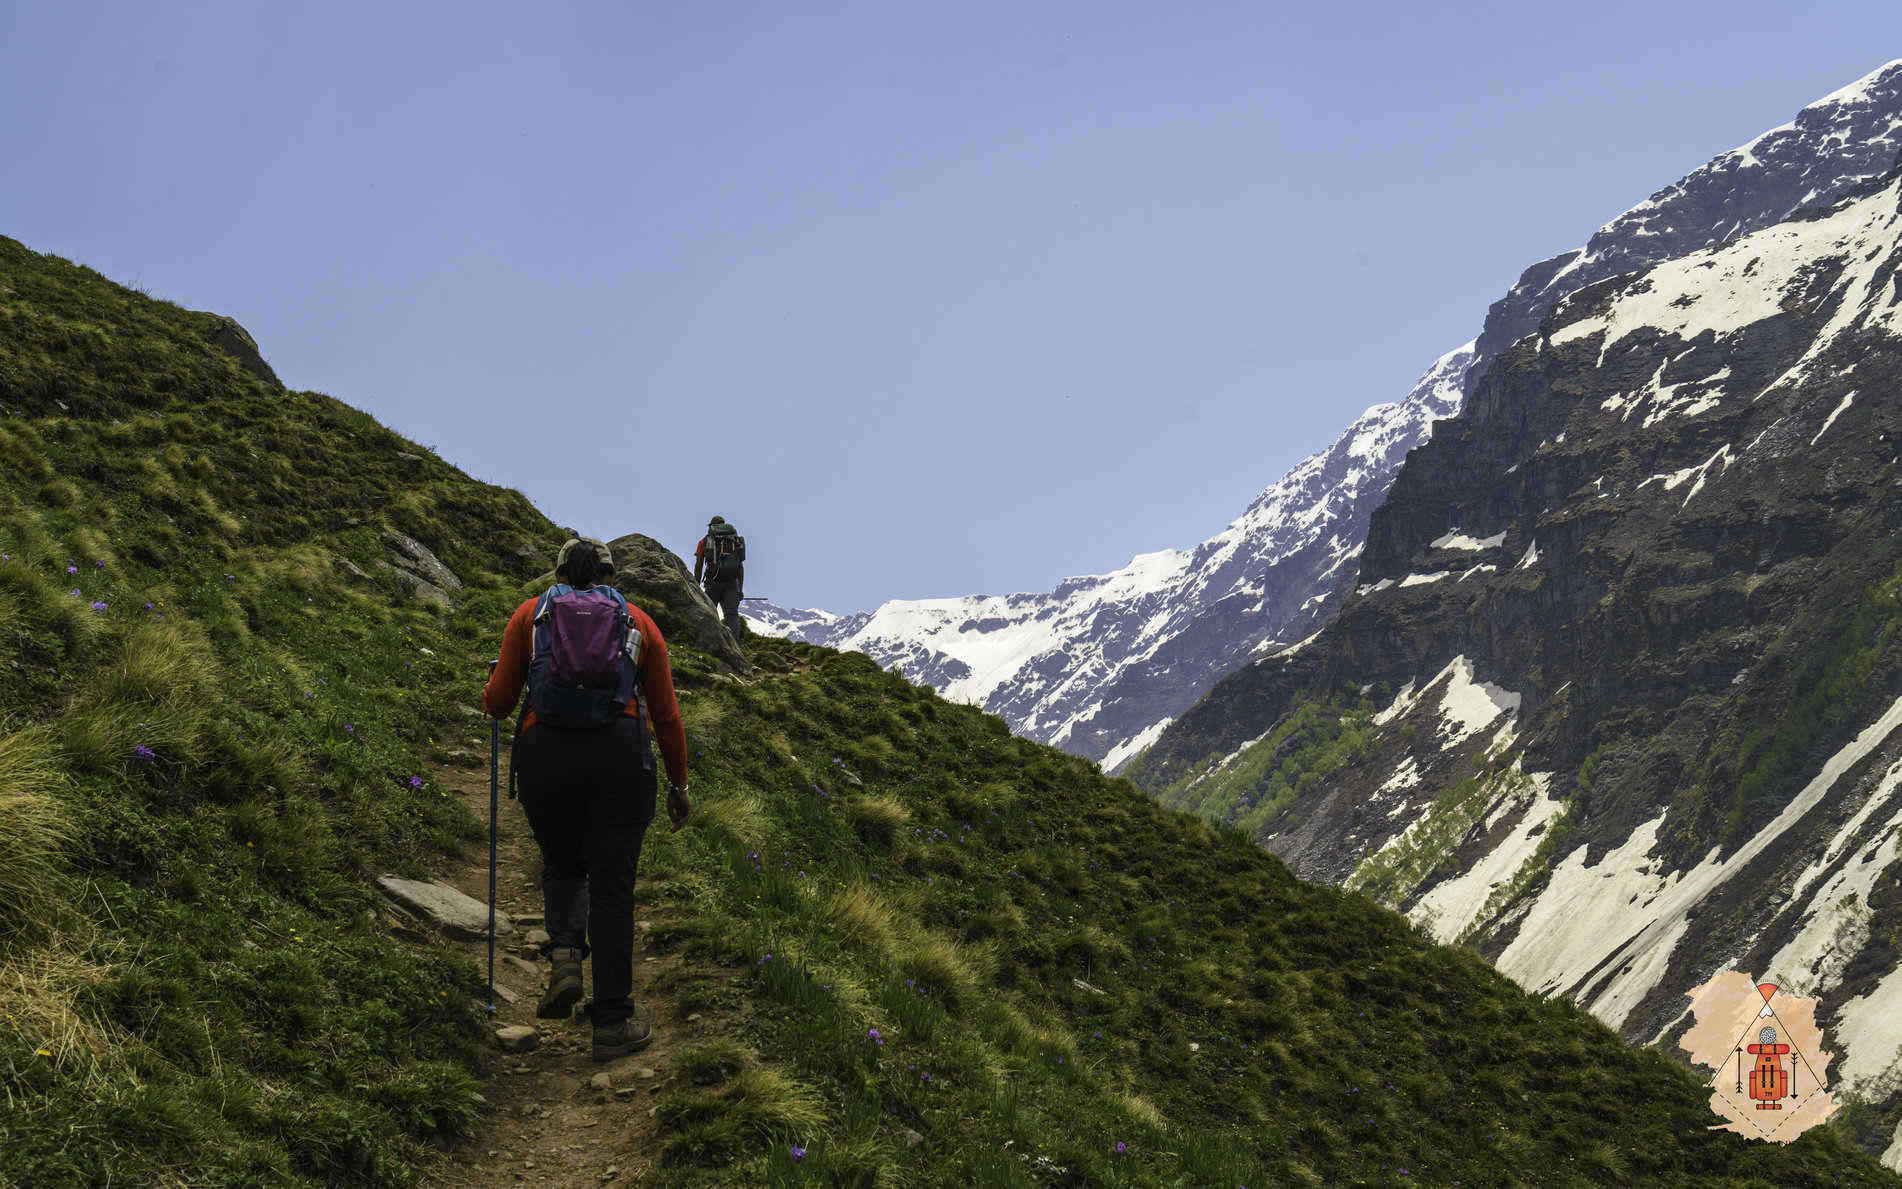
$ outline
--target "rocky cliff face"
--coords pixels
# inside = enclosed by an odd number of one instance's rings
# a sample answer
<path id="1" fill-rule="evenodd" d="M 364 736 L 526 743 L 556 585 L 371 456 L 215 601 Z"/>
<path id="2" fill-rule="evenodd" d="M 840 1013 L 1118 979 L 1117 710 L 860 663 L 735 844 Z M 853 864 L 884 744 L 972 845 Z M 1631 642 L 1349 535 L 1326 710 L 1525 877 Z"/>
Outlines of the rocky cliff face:
<path id="1" fill-rule="evenodd" d="M 1354 572 L 1367 525 L 1408 451 L 1425 441 L 1435 420 L 1449 416 L 1500 352 L 1531 331 L 1562 299 L 1595 282 L 1721 243 L 1780 222 L 1804 206 L 1827 205 L 1891 166 L 1902 143 L 1902 62 L 1896 62 L 1806 108 L 1792 121 L 1709 163 L 1600 228 L 1583 247 L 1533 266 L 1490 311 L 1478 339 L 1436 361 L 1405 400 L 1368 409 L 1327 451 L 1309 458 L 1272 486 L 1223 532 L 1193 549 L 1144 555 L 1114 574 L 1068 580 L 1054 592 L 894 602 L 852 616 L 749 604 L 764 631 L 867 653 L 918 681 L 1002 715 L 1022 734 L 1120 768 L 1217 680 L 1269 647 L 1306 636 L 1331 615 Z"/>
<path id="2" fill-rule="evenodd" d="M 1473 943 L 1525 985 L 1573 997 L 1635 1042 L 1672 1037 L 1688 1025 L 1686 990 L 1732 967 L 1818 997 L 1842 1086 L 1875 1100 L 1865 1115 L 1882 1150 L 1902 1113 L 1902 865 L 1902 331 L 1902 172 L 1891 171 L 1835 202 L 1722 244 L 1576 290 L 1491 364 L 1461 411 L 1408 459 L 1371 522 L 1355 589 L 1316 637 L 1235 673 L 1160 737 L 1133 774 L 1167 802 L 1248 826 L 1302 875 L 1364 889 L 1407 911 L 1443 940 Z M 1902 1133 L 1887 1158 L 1902 1166 Z"/>

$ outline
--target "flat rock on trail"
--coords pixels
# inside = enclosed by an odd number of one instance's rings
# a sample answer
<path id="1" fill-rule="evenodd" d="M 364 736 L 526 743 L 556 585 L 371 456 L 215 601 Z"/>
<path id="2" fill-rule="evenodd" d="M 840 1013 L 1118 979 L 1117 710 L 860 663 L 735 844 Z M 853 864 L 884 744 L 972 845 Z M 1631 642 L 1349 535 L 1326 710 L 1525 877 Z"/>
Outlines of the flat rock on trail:
<path id="1" fill-rule="evenodd" d="M 643 954 L 638 927 L 634 971 L 635 1001 L 654 1027 L 654 1043 L 634 1055 L 601 1065 L 591 1061 L 591 1028 L 579 1009 L 569 1021 L 538 1021 L 534 1009 L 546 985 L 548 965 L 523 943 L 523 931 L 497 941 L 495 1025 L 524 1024 L 540 1031 L 540 1044 L 530 1053 L 496 1053 L 483 1094 L 493 1107 L 476 1138 L 448 1156 L 432 1175 L 431 1184 L 464 1187 L 521 1184 L 567 1189 L 641 1183 L 657 1162 L 655 1105 L 677 1046 L 692 1039 L 681 1031 L 694 1025 L 670 1019 L 670 1002 L 648 990 L 655 977 L 681 959 Z M 498 818 L 497 908 L 531 928 L 540 924 L 539 856 L 526 819 L 504 788 Z M 487 765 L 479 768 L 436 768 L 433 778 L 484 823 L 489 818 Z M 444 881 L 486 904 L 488 873 L 486 852 L 443 876 Z M 457 942 L 482 970 L 487 966 L 485 941 Z M 586 989 L 594 990 L 590 968 Z"/>

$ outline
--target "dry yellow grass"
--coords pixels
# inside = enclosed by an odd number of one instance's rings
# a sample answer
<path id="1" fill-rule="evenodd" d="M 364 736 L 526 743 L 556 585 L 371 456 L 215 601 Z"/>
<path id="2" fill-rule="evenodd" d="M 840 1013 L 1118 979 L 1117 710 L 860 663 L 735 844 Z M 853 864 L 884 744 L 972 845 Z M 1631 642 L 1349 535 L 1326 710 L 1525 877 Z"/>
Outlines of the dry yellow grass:
<path id="1" fill-rule="evenodd" d="M 703 828 L 726 832 L 735 842 L 754 852 L 766 846 L 770 830 L 770 817 L 762 799 L 750 789 L 723 789 L 694 801 L 694 817 Z"/>
<path id="2" fill-rule="evenodd" d="M 59 793 L 66 781 L 56 748 L 45 730 L 12 730 L 0 735 L 0 941 L 42 934 L 62 905 L 62 857 L 74 834 Z"/>
<path id="3" fill-rule="evenodd" d="M 53 1063 L 63 1076 L 91 1083 L 105 1079 L 115 1047 L 104 1025 L 81 1014 L 75 1005 L 80 991 L 109 977 L 106 969 L 75 957 L 70 946 L 56 945 L 12 956 L 0 965 L 0 1026 L 25 1036 L 39 1059 Z M 8 1096 L 8 1107 L 23 1106 Z"/>
<path id="4" fill-rule="evenodd" d="M 868 795 L 855 797 L 845 802 L 843 807 L 856 832 L 869 844 L 891 847 L 911 820 L 911 812 L 906 806 L 888 797 Z"/>
<path id="5" fill-rule="evenodd" d="M 873 889 L 863 882 L 833 893 L 826 905 L 826 912 L 848 940 L 874 953 L 885 954 L 891 951 L 896 938 L 893 913 Z"/>

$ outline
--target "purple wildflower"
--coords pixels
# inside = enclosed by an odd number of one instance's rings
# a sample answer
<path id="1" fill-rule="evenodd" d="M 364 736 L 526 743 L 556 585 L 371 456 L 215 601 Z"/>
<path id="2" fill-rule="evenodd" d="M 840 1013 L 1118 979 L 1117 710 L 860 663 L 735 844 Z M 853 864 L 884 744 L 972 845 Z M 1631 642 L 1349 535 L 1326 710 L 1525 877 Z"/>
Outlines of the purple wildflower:
<path id="1" fill-rule="evenodd" d="M 412 776 L 409 780 L 409 784 L 412 789 L 419 789 L 423 787 L 424 782 L 422 777 L 418 776 Z"/>
<path id="2" fill-rule="evenodd" d="M 344 728 L 347 733 L 354 733 L 354 724 L 346 724 Z"/>
<path id="3" fill-rule="evenodd" d="M 149 601 L 144 604 L 144 610 L 150 611 L 154 609 L 154 603 Z"/>
<path id="4" fill-rule="evenodd" d="M 802 1161 L 807 1153 L 807 1149 L 801 1146 L 793 1145 L 790 1150 L 792 1158 L 796 1163 Z"/>
<path id="5" fill-rule="evenodd" d="M 868 1030 L 868 1039 L 876 1045 L 882 1047 L 884 1042 L 879 1030 L 875 1028 Z"/>
<path id="6" fill-rule="evenodd" d="M 108 608 L 108 604 L 103 601 L 95 601 L 90 604 L 92 610 L 96 612 L 105 612 Z"/>
<path id="7" fill-rule="evenodd" d="M 76 565 L 68 565 L 66 572 L 70 575 L 76 575 L 78 572 Z"/>
<path id="8" fill-rule="evenodd" d="M 151 762 L 155 757 L 155 752 L 147 745 L 141 744 L 135 746 L 133 750 L 134 757 L 142 762 Z"/>
<path id="9" fill-rule="evenodd" d="M 1122 1141 L 1118 1141 L 1114 1147 L 1114 1152 L 1118 1155 L 1122 1155 L 1126 1153 L 1127 1147 L 1126 1142 Z"/>
<path id="10" fill-rule="evenodd" d="M 103 568 L 106 566 L 106 562 L 103 560 L 97 560 L 95 564 L 97 568 Z"/>

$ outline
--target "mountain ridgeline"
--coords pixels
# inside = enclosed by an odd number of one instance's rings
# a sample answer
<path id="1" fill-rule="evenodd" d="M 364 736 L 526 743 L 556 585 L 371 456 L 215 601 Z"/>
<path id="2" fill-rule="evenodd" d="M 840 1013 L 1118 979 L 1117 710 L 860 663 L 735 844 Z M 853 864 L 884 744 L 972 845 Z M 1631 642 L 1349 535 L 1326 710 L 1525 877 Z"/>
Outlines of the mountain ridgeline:
<path id="1" fill-rule="evenodd" d="M 480 858 L 483 829 L 437 781 L 488 739 L 472 703 L 508 612 L 538 584 L 563 533 L 517 493 L 483 485 L 330 396 L 284 389 L 219 343 L 219 321 L 126 290 L 87 270 L 0 239 L 0 967 L 0 1182 L 42 1189 L 79 1185 L 376 1186 L 442 1183 L 448 1154 L 484 1139 L 491 1112 L 481 972 L 371 890 L 379 871 L 424 876 Z M 630 534 L 615 539 L 625 581 L 663 622 L 691 739 L 697 820 L 686 831 L 649 834 L 639 892 L 645 954 L 665 964 L 649 1002 L 674 1054 L 614 1128 L 618 1174 L 670 1185 L 1222 1185 L 1394 1183 L 1876 1186 L 1895 1183 L 1841 1126 L 1817 1127 L 1786 1148 L 1712 1131 L 1702 1078 L 1657 1052 L 1635 1049 L 1572 1004 L 1535 995 L 1361 894 L 1304 882 L 1247 836 L 1171 812 L 1087 761 L 1011 735 L 1004 721 L 883 671 L 862 655 L 763 639 L 735 658 L 675 559 Z M 1394 521 L 1379 555 L 1397 566 L 1413 528 Z M 1868 437 L 1875 413 L 1864 402 L 1835 427 Z M 1580 331 L 1548 349 L 1582 359 L 1598 348 Z M 1869 559 L 1879 609 L 1887 558 Z"/>
<path id="2" fill-rule="evenodd" d="M 1331 445 L 1279 479 L 1221 533 L 1193 549 L 1145 555 L 1112 575 L 1070 579 L 1055 592 L 891 602 L 852 616 L 766 608 L 763 623 L 773 633 L 862 652 L 948 694 L 1005 716 L 1017 731 L 1118 769 L 1221 677 L 1268 649 L 1304 638 L 1330 619 L 1353 582 L 1369 521 L 1409 451 L 1426 441 L 1437 419 L 1451 416 L 1501 352 L 1532 331 L 1561 300 L 1587 285 L 1729 241 L 1786 219 L 1801 208 L 1826 205 L 1890 167 L 1902 146 L 1902 63 L 1893 63 L 1804 109 L 1790 122 L 1712 160 L 1604 225 L 1581 247 L 1531 266 L 1489 311 L 1475 340 L 1437 360 L 1403 400 L 1370 408 Z"/>
<path id="3" fill-rule="evenodd" d="M 1411 916 L 1443 941 L 1472 945 L 1527 987 L 1577 1000 L 1632 1042 L 1672 1042 L 1690 1023 L 1686 993 L 1724 969 L 1739 968 L 1821 1001 L 1835 1087 L 1859 1099 L 1859 1139 L 1902 1167 L 1902 887 L 1902 469 L 1902 171 L 1888 170 L 1840 197 L 1716 246 L 1576 289 L 1487 367 L 1462 410 L 1408 458 L 1371 523 L 1354 593 L 1316 637 L 1226 677 L 1129 769 L 1133 779 L 1169 804 L 1244 827 L 1303 876 L 1366 891 Z"/>

